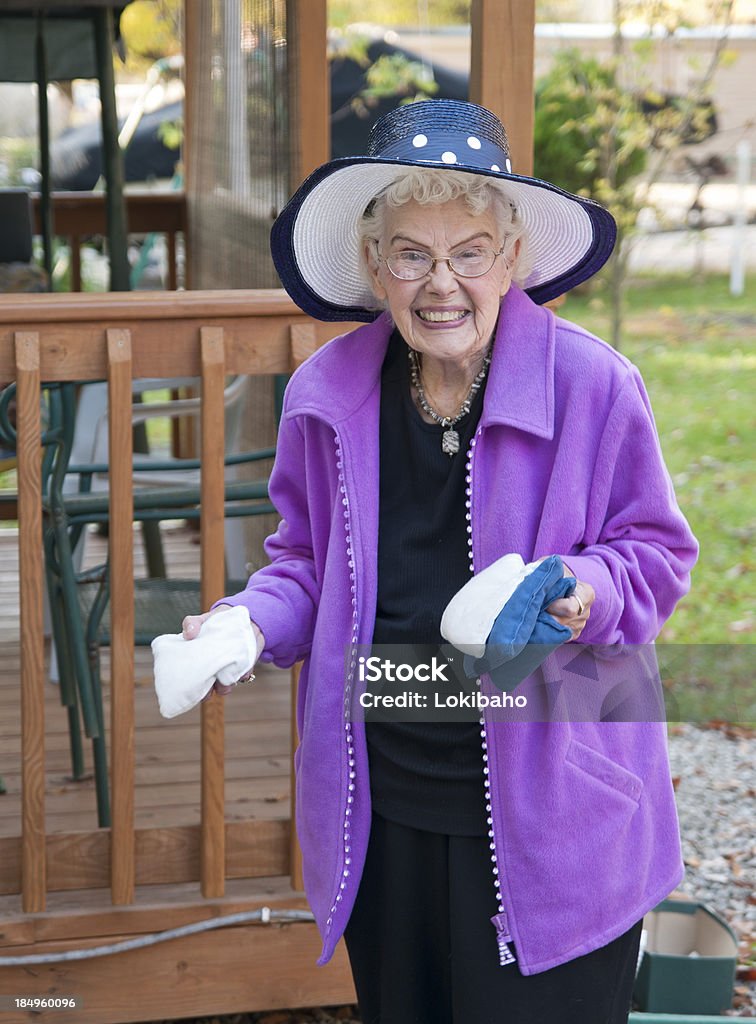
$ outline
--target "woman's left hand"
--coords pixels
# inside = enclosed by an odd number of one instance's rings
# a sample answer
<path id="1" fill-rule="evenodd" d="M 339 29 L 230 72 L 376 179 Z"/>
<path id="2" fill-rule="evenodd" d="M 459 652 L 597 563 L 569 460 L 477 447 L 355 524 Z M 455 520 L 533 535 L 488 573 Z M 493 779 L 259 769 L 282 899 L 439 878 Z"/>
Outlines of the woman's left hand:
<path id="1" fill-rule="evenodd" d="M 595 598 L 595 592 L 592 586 L 588 583 L 578 580 L 573 595 L 558 599 L 547 606 L 546 611 L 554 617 L 560 624 L 568 627 L 572 633 L 572 640 L 576 640 L 581 635 L 590 615 L 590 610 Z M 573 573 L 565 565 L 564 576 L 573 577 Z"/>

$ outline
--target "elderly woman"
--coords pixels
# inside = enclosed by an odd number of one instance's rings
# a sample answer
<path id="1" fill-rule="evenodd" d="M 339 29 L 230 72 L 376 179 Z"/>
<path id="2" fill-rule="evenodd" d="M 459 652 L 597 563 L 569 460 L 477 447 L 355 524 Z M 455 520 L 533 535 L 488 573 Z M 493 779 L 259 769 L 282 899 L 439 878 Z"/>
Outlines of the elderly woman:
<path id="1" fill-rule="evenodd" d="M 602 208 L 541 181 L 513 174 L 503 127 L 488 110 L 455 101 L 428 101 L 398 108 L 374 126 L 369 156 L 335 160 L 314 172 L 274 225 L 272 249 L 284 285 L 303 310 L 320 319 L 369 321 L 318 350 L 294 375 L 287 390 L 270 490 L 282 522 L 265 546 L 271 563 L 253 575 L 244 591 L 184 623 L 184 638 L 193 639 L 208 616 L 242 605 L 254 626 L 262 661 L 286 667 L 303 658 L 298 701 L 297 816 L 307 894 L 323 938 L 322 964 L 345 934 L 363 1020 L 372 1024 L 537 1024 L 616 1024 L 627 1019 L 642 916 L 681 882 L 682 867 L 663 722 L 500 721 L 485 712 L 471 721 L 368 721 L 353 711 L 364 686 L 358 668 L 361 645 L 441 644 L 441 614 L 470 577 L 514 553 L 530 564 L 555 555 L 568 584 L 545 612 L 571 643 L 603 645 L 651 643 L 686 589 L 697 546 L 676 505 L 639 372 L 609 346 L 539 305 L 595 274 L 612 251 L 614 222 Z"/>

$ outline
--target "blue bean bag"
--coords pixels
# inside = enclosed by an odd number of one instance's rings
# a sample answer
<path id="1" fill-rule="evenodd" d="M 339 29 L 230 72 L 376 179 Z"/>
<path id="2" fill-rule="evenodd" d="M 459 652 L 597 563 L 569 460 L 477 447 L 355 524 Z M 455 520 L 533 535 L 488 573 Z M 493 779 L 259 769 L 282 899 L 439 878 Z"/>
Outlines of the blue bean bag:
<path id="1" fill-rule="evenodd" d="M 441 632 L 446 639 L 465 654 L 464 666 L 467 676 L 474 677 L 486 674 L 500 690 L 511 690 L 536 669 L 557 647 L 571 639 L 571 631 L 545 610 L 556 599 L 567 597 L 574 593 L 577 581 L 574 577 L 564 576 L 564 564 L 559 556 L 553 555 L 540 562 L 526 565 L 518 555 L 506 555 L 474 577 L 452 598 L 442 617 Z M 482 632 L 489 629 L 482 644 Z"/>

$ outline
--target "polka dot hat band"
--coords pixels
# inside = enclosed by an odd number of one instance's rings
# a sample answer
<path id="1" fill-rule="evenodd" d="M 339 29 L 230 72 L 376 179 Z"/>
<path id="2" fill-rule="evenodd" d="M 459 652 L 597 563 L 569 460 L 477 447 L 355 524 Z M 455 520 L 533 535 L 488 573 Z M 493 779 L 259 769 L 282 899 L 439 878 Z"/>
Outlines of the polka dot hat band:
<path id="1" fill-rule="evenodd" d="M 511 173 L 512 169 L 506 132 L 500 121 L 486 109 L 473 104 L 450 101 L 428 101 L 421 104 L 404 105 L 391 112 L 373 126 L 368 143 L 368 156 L 406 161 L 409 153 L 416 162 L 453 166 L 473 165 L 479 170 Z M 427 109 L 430 103 L 436 116 L 432 125 L 428 123 Z M 475 120 L 475 135 L 469 129 L 473 113 Z"/>
<path id="2" fill-rule="evenodd" d="M 616 235 L 615 222 L 607 210 L 592 201 L 567 192 L 550 183 L 514 173 L 505 128 L 494 114 L 479 105 L 455 100 L 429 100 L 398 107 L 376 122 L 372 129 L 366 155 L 341 158 L 322 165 L 307 178 L 278 217 L 271 233 L 272 256 L 282 283 L 294 301 L 308 314 L 325 321 L 372 321 L 378 314 L 370 288 L 360 270 L 359 221 L 370 201 L 410 167 L 428 167 L 469 172 L 505 181 L 527 231 L 533 267 L 524 288 L 535 302 L 544 303 L 591 277 L 602 267 L 612 252 Z"/>

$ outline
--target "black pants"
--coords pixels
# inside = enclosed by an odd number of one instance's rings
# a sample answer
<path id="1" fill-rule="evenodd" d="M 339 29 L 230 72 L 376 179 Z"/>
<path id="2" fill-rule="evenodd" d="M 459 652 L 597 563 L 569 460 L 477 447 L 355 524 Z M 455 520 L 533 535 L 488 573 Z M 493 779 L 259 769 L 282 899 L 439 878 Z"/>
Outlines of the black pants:
<path id="1" fill-rule="evenodd" d="M 364 1024 L 626 1024 L 640 939 L 641 922 L 607 946 L 540 974 L 523 976 L 516 965 L 499 966 L 494 928 L 489 920 L 496 911 L 487 838 L 449 836 L 407 828 L 374 815 L 365 871 L 345 937 Z"/>

